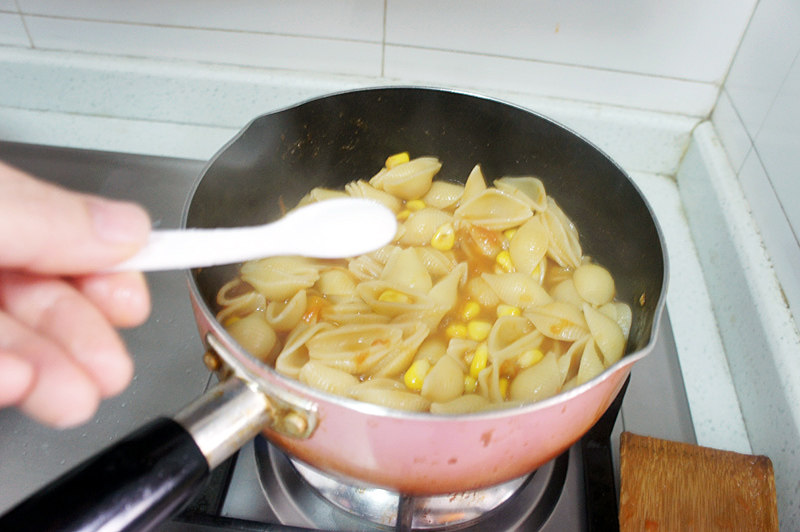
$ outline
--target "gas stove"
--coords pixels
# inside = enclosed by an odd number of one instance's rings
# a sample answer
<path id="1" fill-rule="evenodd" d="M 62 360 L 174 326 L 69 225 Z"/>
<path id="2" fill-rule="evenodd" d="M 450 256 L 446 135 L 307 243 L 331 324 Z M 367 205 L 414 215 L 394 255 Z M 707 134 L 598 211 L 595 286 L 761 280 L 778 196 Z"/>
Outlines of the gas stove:
<path id="1" fill-rule="evenodd" d="M 215 530 L 335 530 L 361 531 L 386 530 L 474 531 L 491 529 L 503 531 L 587 531 L 614 530 L 618 528 L 613 456 L 611 452 L 611 435 L 623 396 L 621 395 L 608 412 L 586 436 L 567 451 L 530 474 L 497 486 L 475 491 L 428 497 L 406 497 L 384 489 L 342 483 L 290 457 L 259 437 L 216 471 L 206 490 L 169 523 L 165 523 L 159 530 L 176 532 L 202 529 Z"/>
<path id="2" fill-rule="evenodd" d="M 563 454 L 526 476 L 486 490 L 424 498 L 410 498 L 374 487 L 345 485 L 285 455 L 259 436 L 213 472 L 205 489 L 178 515 L 158 528 L 162 531 L 383 530 L 417 530 L 582 531 L 617 529 L 618 455 L 620 433 L 625 431 L 694 444 L 695 437 L 667 311 L 658 327 L 657 345 L 651 354 L 633 367 L 632 375 L 610 409 L 590 432 Z M 0 513 L 70 467 L 157 415 L 172 414 L 201 393 L 215 381 L 202 364 L 202 349 L 189 304 L 185 273 L 165 272 L 148 275 L 154 311 L 147 325 L 122 333 L 137 364 L 133 383 L 122 395 L 104 402 L 93 423 L 67 431 L 54 431 L 37 425 L 11 410 L 0 411 Z M 189 193 L 205 162 L 200 161 L 8 143 L 0 143 L 0 158 L 47 180 L 78 190 L 141 202 L 149 211 L 157 227 L 177 227 Z"/>

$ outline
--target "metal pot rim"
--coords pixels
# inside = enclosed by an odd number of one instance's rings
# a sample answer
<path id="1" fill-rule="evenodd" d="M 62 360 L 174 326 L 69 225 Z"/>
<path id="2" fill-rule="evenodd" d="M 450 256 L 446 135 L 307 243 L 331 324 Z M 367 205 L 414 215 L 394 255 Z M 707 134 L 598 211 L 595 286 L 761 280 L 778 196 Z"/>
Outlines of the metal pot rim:
<path id="1" fill-rule="evenodd" d="M 211 157 L 200 173 L 184 205 L 181 226 L 186 227 L 188 214 L 197 189 L 208 169 L 220 155 L 244 135 L 261 118 L 293 110 L 314 102 L 346 94 L 401 90 L 412 90 L 441 93 L 448 93 L 498 103 L 538 117 L 552 123 L 584 141 L 614 164 L 637 192 L 648 211 L 656 230 L 660 246 L 663 266 L 663 277 L 647 344 L 638 350 L 627 353 L 617 362 L 589 381 L 552 397 L 536 402 L 466 414 L 448 415 L 402 411 L 343 397 L 312 388 L 284 375 L 250 355 L 233 339 L 216 319 L 209 306 L 202 296 L 196 280 L 191 270 L 186 272 L 190 294 L 196 310 L 202 314 L 214 336 L 231 350 L 234 356 L 254 370 L 250 376 L 268 395 L 274 385 L 319 402 L 337 405 L 359 413 L 397 419 L 425 419 L 437 423 L 454 421 L 461 422 L 472 420 L 499 419 L 527 414 L 569 401 L 636 363 L 651 352 L 659 335 L 661 316 L 665 309 L 669 270 L 668 256 L 662 230 L 650 204 L 637 185 L 618 164 L 594 144 L 569 128 L 537 112 L 503 100 L 465 91 L 425 86 L 401 85 L 392 85 L 345 90 L 311 98 L 255 117 Z"/>

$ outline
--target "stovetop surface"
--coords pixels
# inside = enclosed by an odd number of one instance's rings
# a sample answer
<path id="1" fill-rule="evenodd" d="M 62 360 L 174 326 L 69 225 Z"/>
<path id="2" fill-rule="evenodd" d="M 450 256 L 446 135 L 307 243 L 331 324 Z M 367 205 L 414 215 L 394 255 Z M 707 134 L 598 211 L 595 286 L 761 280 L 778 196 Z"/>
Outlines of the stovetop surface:
<path id="1" fill-rule="evenodd" d="M 0 410 L 0 513 L 33 491 L 92 454 L 150 419 L 162 414 L 171 415 L 205 390 L 212 378 L 202 363 L 202 345 L 196 330 L 183 272 L 160 272 L 147 275 L 152 294 L 153 312 L 145 326 L 122 332 L 135 360 L 136 372 L 130 387 L 119 396 L 104 403 L 93 421 L 82 427 L 59 432 L 36 424 L 11 409 Z M 157 228 L 179 227 L 182 211 L 192 187 L 206 162 L 200 161 L 0 142 L 0 158 L 40 177 L 73 189 L 141 203 L 148 209 Z M 694 443 L 695 437 L 669 320 L 665 312 L 654 351 L 634 366 L 619 415 L 611 427 L 610 449 L 617 464 L 619 435 L 623 430 L 678 441 Z M 228 467 L 215 475 L 230 480 L 224 499 L 208 503 L 219 507 L 220 520 L 209 518 L 206 524 L 197 521 L 191 524 L 177 520 L 163 525 L 162 530 L 291 530 L 285 527 L 257 523 L 273 516 L 260 487 L 255 456 L 257 442 L 246 445 Z M 568 469 L 571 474 L 582 476 L 581 465 Z M 541 530 L 571 530 L 563 524 Z M 575 530 L 586 530 L 580 523 Z M 578 453 L 575 446 L 568 453 Z"/>

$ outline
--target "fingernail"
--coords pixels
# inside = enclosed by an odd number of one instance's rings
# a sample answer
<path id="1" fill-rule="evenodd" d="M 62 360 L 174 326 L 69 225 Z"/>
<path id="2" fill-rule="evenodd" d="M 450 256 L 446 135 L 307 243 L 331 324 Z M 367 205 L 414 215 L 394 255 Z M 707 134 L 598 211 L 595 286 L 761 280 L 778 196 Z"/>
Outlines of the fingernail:
<path id="1" fill-rule="evenodd" d="M 149 219 L 145 211 L 137 205 L 123 202 L 101 200 L 93 198 L 89 200 L 89 209 L 96 234 L 104 241 L 117 244 L 124 244 L 139 243 L 145 240 L 150 229 Z"/>

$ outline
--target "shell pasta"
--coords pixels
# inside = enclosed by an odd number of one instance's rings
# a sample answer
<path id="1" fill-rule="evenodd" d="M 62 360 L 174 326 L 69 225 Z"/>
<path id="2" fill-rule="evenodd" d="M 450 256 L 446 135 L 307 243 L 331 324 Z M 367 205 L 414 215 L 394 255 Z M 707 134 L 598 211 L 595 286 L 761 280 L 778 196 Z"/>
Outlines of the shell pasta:
<path id="1" fill-rule="evenodd" d="M 412 158 L 405 153 L 390 156 L 374 177 L 350 182 L 343 190 L 311 189 L 299 205 L 347 195 L 372 199 L 391 209 L 399 219 L 395 241 L 373 252 L 348 259 L 328 260 L 293 257 L 271 257 L 243 263 L 238 276 L 219 289 L 217 318 L 243 348 L 279 372 L 326 392 L 392 408 L 441 414 L 460 414 L 542 400 L 592 379 L 623 356 L 633 317 L 629 305 L 615 300 L 615 282 L 609 271 L 583 254 L 577 229 L 536 176 L 503 176 L 489 184 L 477 164 L 463 184 L 434 179 L 443 165 L 435 156 Z"/>

